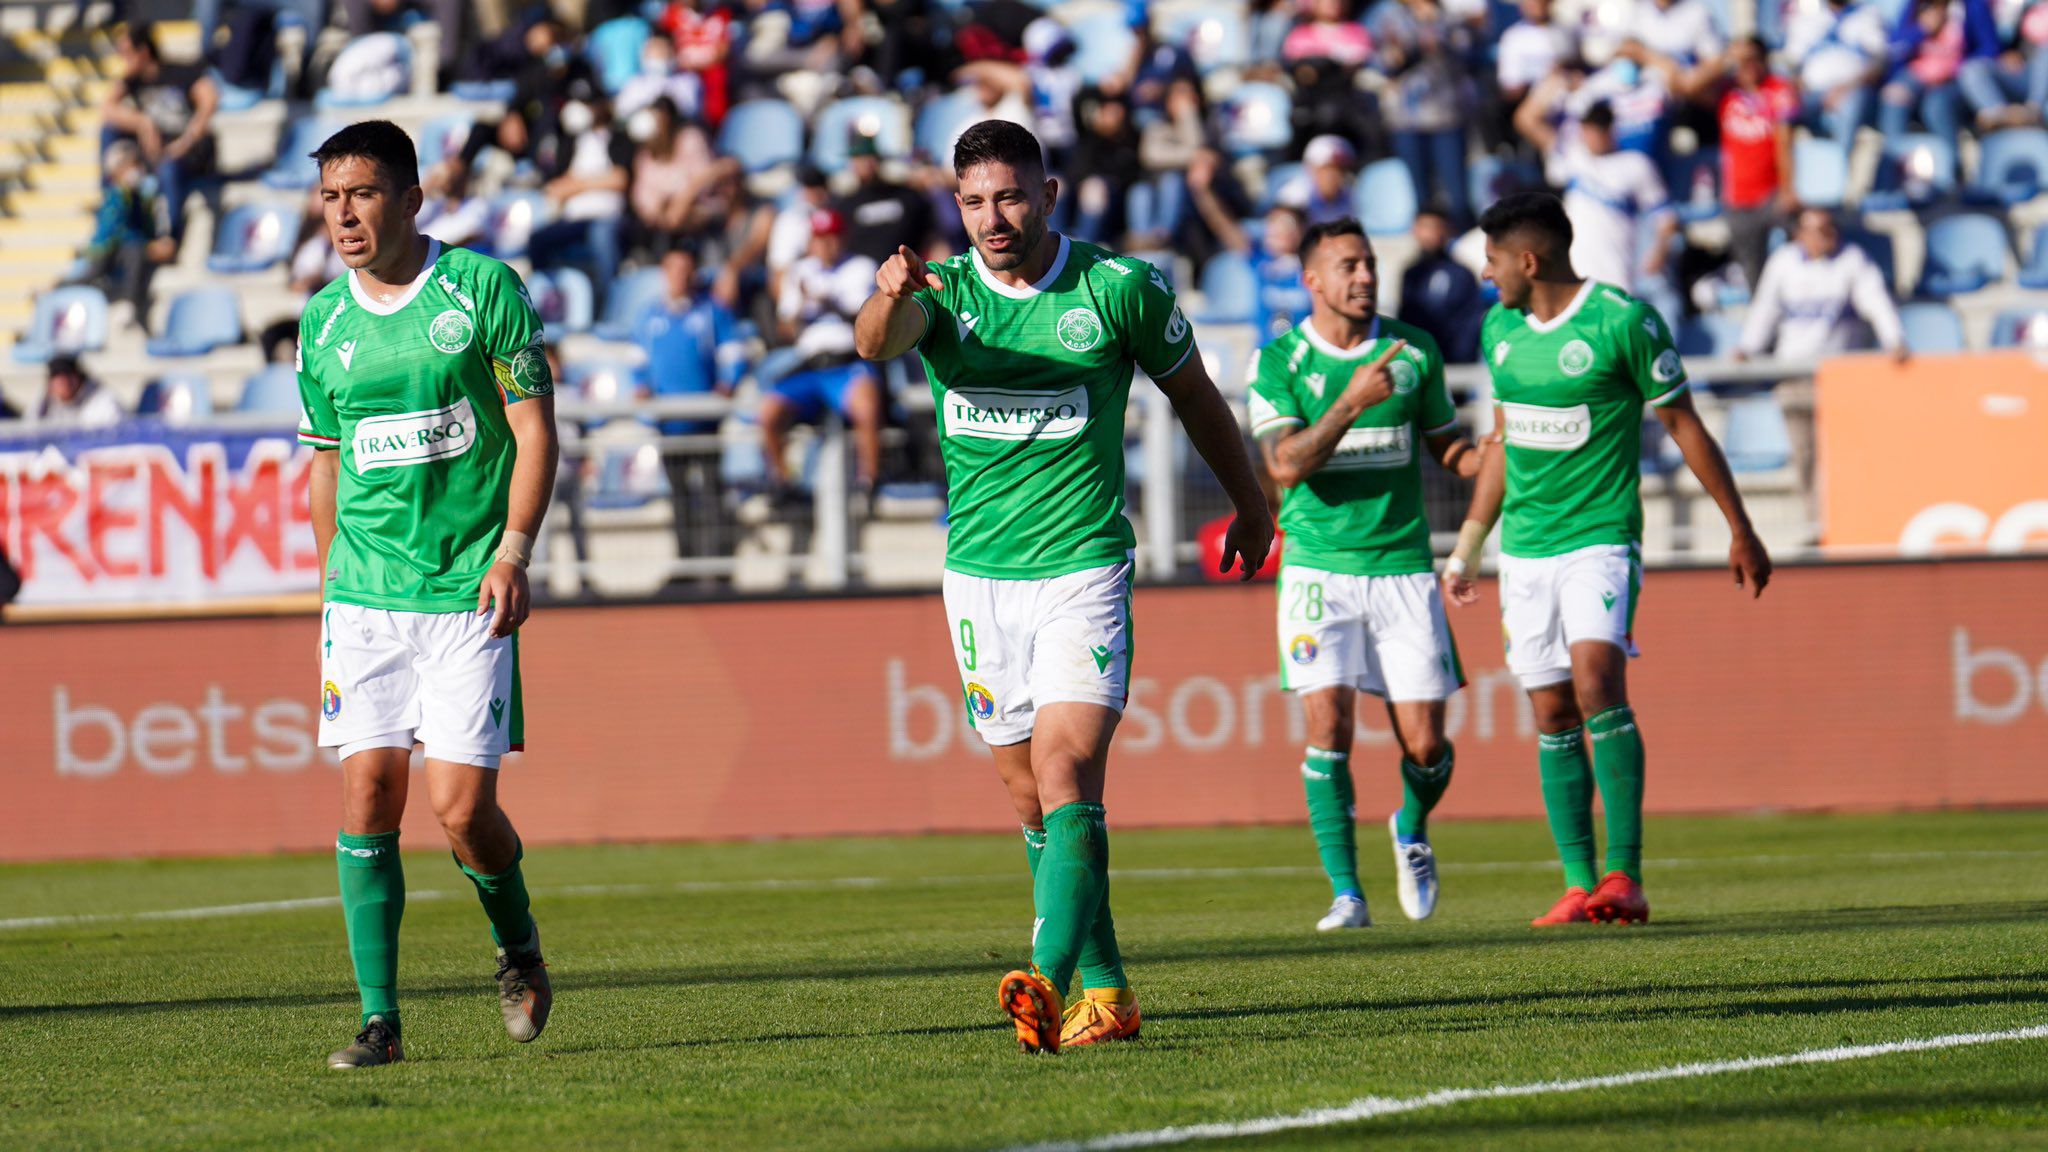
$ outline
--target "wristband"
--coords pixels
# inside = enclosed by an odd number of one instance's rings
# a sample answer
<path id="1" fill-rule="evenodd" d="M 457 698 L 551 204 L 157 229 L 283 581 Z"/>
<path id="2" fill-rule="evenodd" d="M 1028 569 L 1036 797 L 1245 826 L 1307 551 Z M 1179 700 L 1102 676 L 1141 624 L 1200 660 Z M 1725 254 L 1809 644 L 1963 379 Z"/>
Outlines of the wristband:
<path id="1" fill-rule="evenodd" d="M 502 535 L 500 543 L 494 557 L 495 561 L 509 563 L 521 569 L 528 568 L 532 555 L 532 538 L 527 534 L 506 528 Z"/>

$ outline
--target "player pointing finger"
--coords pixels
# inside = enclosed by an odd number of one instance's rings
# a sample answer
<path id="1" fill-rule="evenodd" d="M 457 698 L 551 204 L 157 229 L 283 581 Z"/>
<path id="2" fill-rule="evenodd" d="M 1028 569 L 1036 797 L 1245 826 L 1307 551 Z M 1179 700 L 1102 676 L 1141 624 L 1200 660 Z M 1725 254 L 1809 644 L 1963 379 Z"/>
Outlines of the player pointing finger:
<path id="1" fill-rule="evenodd" d="M 937 275 L 928 269 L 920 256 L 905 245 L 900 247 L 877 271 L 877 287 L 882 293 L 895 298 L 909 298 L 922 289 L 940 290 L 944 285 Z"/>

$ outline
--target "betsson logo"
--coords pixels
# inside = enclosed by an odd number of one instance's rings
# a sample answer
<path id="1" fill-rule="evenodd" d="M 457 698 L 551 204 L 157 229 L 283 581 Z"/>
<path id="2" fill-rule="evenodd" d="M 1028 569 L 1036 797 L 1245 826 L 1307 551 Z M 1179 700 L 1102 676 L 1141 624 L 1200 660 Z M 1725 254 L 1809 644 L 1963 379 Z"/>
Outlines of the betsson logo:
<path id="1" fill-rule="evenodd" d="M 2048 657 L 2044 657 L 2037 666 L 2017 651 L 1992 647 L 1973 648 L 1968 631 L 1958 626 L 1952 633 L 1953 714 L 1957 721 L 1997 727 L 2015 723 L 2036 707 L 2048 713 Z"/>
<path id="2" fill-rule="evenodd" d="M 224 775 L 238 775 L 253 766 L 273 772 L 296 772 L 320 763 L 333 764 L 333 755 L 315 749 L 313 708 L 299 699 L 271 698 L 249 706 L 230 700 L 218 685 L 207 684 L 203 698 L 193 707 L 181 702 L 160 702 L 143 707 L 126 717 L 111 708 L 75 700 L 69 686 L 59 684 L 53 691 L 54 770 L 59 777 L 92 779 L 113 776 L 130 763 L 148 773 L 170 777 L 202 767 Z"/>

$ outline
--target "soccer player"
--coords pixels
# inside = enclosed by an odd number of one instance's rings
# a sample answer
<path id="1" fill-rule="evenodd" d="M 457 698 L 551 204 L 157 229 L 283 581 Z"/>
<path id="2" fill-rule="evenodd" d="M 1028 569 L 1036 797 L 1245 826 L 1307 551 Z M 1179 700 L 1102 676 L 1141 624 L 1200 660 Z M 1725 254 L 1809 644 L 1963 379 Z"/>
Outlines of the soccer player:
<path id="1" fill-rule="evenodd" d="M 1048 230 L 1059 186 L 1046 176 L 1039 141 L 1027 130 L 1004 120 L 969 127 L 956 144 L 957 201 L 972 250 L 932 266 L 904 248 L 885 263 L 856 323 L 859 352 L 878 361 L 919 349 L 932 382 L 952 506 L 943 594 L 969 718 L 988 745 L 1024 828 L 1036 910 L 1030 968 L 1005 975 L 998 992 L 1024 1050 L 1044 1052 L 1138 1035 L 1141 1018 L 1121 961 L 1109 905 L 1104 783 L 1109 747 L 1130 689 L 1132 530 L 1124 515 L 1124 416 L 1135 365 L 1157 382 L 1237 509 L 1226 537 L 1223 569 L 1239 559 L 1245 580 L 1259 569 L 1271 545 L 1273 526 L 1234 417 L 1206 374 L 1190 327 L 1162 274 L 1147 265 Z M 1086 995 L 1066 1012 L 1065 995 L 1078 965 Z"/>
<path id="2" fill-rule="evenodd" d="M 1452 777 L 1453 748 L 1445 736 L 1445 700 L 1465 682 L 1434 571 L 1421 485 L 1420 444 L 1449 471 L 1466 478 L 1478 474 L 1481 454 L 1458 433 L 1436 342 L 1420 329 L 1377 314 L 1377 256 L 1356 219 L 1312 225 L 1300 244 L 1301 267 L 1313 302 L 1310 317 L 1260 350 L 1249 398 L 1253 429 L 1269 474 L 1286 491 L 1279 520 L 1287 538 L 1279 584 L 1279 650 L 1282 687 L 1300 696 L 1310 738 L 1301 767 L 1312 829 L 1335 899 L 1317 929 L 1367 928 L 1371 922 L 1357 874 L 1351 754 L 1357 691 L 1381 696 L 1402 751 L 1403 806 L 1389 818 L 1401 907 L 1409 919 L 1426 919 L 1435 909 L 1439 883 L 1425 822 Z"/>
<path id="3" fill-rule="evenodd" d="M 1443 577 L 1453 601 L 1473 603 L 1480 549 L 1496 518 L 1502 518 L 1500 588 L 1508 664 L 1530 695 L 1539 732 L 1539 769 L 1545 806 L 1564 869 L 1566 893 L 1535 926 L 1593 921 L 1639 923 L 1649 918 L 1641 867 L 1645 743 L 1627 695 L 1627 659 L 1637 654 L 1632 633 L 1641 575 L 1640 431 L 1644 406 L 1652 408 L 1732 531 L 1730 562 L 1736 585 L 1760 596 L 1771 574 L 1771 561 L 1753 529 L 1722 453 L 1692 407 L 1683 366 L 1657 311 L 1613 286 L 1579 278 L 1572 266 L 1573 227 L 1557 197 L 1544 193 L 1522 193 L 1501 199 L 1484 214 L 1485 273 L 1502 297 L 1485 319 L 1480 350 L 1492 371 L 1496 432 L 1487 450 L 1469 515 Z M 1596 883 L 1591 808 L 1596 782 L 1606 815 L 1605 873 Z"/>
<path id="4" fill-rule="evenodd" d="M 517 275 L 502 263 L 422 236 L 414 224 L 422 199 L 413 144 L 398 126 L 373 120 L 343 128 L 314 151 L 328 236 L 349 270 L 308 301 L 299 328 L 300 441 L 317 449 L 311 484 L 312 516 L 323 576 L 321 745 L 340 750 L 345 797 L 337 851 L 342 906 L 361 1003 L 360 1034 L 328 1059 L 332 1069 L 382 1065 L 403 1059 L 395 977 L 404 888 L 398 844 L 414 743 L 425 745 L 425 787 L 457 860 L 479 895 L 498 949 L 497 979 L 505 1028 L 519 1042 L 537 1038 L 547 1021 L 552 997 L 521 868 L 521 842 L 496 799 L 500 758 L 524 745 L 516 631 L 529 615 L 527 563 L 556 475 L 557 443 L 542 326 Z"/>

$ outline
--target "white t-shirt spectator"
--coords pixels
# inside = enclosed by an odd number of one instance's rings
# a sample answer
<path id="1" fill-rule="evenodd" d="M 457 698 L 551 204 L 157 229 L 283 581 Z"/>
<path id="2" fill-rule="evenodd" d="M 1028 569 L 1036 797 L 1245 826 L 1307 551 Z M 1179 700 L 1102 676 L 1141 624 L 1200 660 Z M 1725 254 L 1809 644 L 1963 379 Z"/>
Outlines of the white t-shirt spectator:
<path id="1" fill-rule="evenodd" d="M 812 218 L 818 207 L 805 199 L 799 197 L 780 209 L 772 224 L 764 262 L 771 273 L 783 272 L 804 257 L 813 233 Z"/>
<path id="2" fill-rule="evenodd" d="M 614 168 L 622 166 L 620 151 L 614 148 L 611 131 L 600 129 L 578 135 L 566 174 L 587 178 L 603 176 Z M 619 217 L 625 209 L 624 191 L 591 189 L 570 196 L 561 207 L 560 218 L 569 221 L 587 221 Z M 630 145 L 624 153 L 624 164 L 630 164 Z"/>
<path id="3" fill-rule="evenodd" d="M 1522 21 L 1513 25 L 1503 33 L 1498 44 L 1497 75 L 1499 86 L 1508 91 L 1526 90 L 1550 75 L 1556 65 L 1571 49 L 1571 36 L 1563 29 L 1550 24 L 1540 25 Z"/>
<path id="4" fill-rule="evenodd" d="M 1814 259 L 1795 243 L 1785 243 L 1766 261 L 1743 328 L 1740 347 L 1748 355 L 1759 356 L 1769 352 L 1786 359 L 1811 359 L 1857 348 L 1867 323 L 1882 348 L 1891 352 L 1904 344 L 1903 326 L 1880 268 L 1858 247 L 1844 243 L 1832 258 Z"/>
<path id="5" fill-rule="evenodd" d="M 778 318 L 802 325 L 794 348 L 805 361 L 818 356 L 853 356 L 855 347 L 852 320 L 873 290 L 878 264 L 863 257 L 848 255 L 835 267 L 828 268 L 815 256 L 806 256 L 792 265 L 784 277 L 777 307 Z"/>
<path id="6" fill-rule="evenodd" d="M 1581 277 L 1605 282 L 1635 292 L 1642 262 L 1638 244 L 1645 222 L 1672 210 L 1665 186 L 1652 160 L 1642 153 L 1620 150 L 1597 156 L 1576 141 L 1564 150 L 1555 166 L 1565 177 L 1564 207 L 1573 227 L 1572 264 Z"/>
<path id="7" fill-rule="evenodd" d="M 416 218 L 416 227 L 423 232 L 429 232 L 446 245 L 466 245 L 489 230 L 490 204 L 481 198 L 470 195 L 451 207 L 444 198 L 434 197 L 426 200 Z"/>
<path id="8" fill-rule="evenodd" d="M 45 429 L 74 428 L 101 428 L 118 424 L 125 414 L 118 399 L 98 381 L 87 379 L 70 402 L 62 403 L 46 396 L 33 416 L 32 424 Z"/>
<path id="9" fill-rule="evenodd" d="M 1654 0 L 1637 0 L 1628 27 L 1629 33 L 1652 50 L 1689 66 L 1720 55 L 1725 45 L 1703 0 L 1677 0 L 1668 7 L 1662 7 Z"/>
<path id="10" fill-rule="evenodd" d="M 1786 55 L 1797 66 L 1799 82 L 1809 97 L 1818 98 L 1843 85 L 1861 81 L 1872 66 L 1887 59 L 1889 48 L 1889 32 L 1879 4 L 1867 1 L 1838 15 L 1826 5 L 1798 6 L 1787 28 Z"/>

